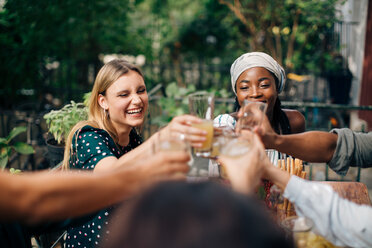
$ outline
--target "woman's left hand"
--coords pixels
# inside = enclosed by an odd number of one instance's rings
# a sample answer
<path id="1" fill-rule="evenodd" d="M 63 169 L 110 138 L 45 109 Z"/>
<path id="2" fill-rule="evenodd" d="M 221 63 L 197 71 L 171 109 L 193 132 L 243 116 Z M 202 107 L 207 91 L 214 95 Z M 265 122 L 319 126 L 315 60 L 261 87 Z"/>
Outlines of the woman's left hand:
<path id="1" fill-rule="evenodd" d="M 170 123 L 160 131 L 162 136 L 174 137 L 178 136 L 183 138 L 187 141 L 194 147 L 201 147 L 203 143 L 206 139 L 207 132 L 198 128 L 192 127 L 192 123 L 200 123 L 203 121 L 199 118 L 191 115 L 183 115 L 174 117 Z"/>

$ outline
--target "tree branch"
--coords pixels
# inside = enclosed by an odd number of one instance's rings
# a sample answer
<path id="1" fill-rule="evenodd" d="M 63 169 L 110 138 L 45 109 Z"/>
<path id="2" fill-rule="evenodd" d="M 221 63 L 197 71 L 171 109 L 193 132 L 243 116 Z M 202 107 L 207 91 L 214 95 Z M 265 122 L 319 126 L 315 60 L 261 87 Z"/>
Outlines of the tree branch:
<path id="1" fill-rule="evenodd" d="M 301 13 L 301 9 L 297 9 L 292 28 L 292 32 L 289 38 L 288 45 L 286 60 L 286 67 L 293 67 L 291 60 L 293 56 L 294 50 L 294 45 L 296 34 L 298 29 L 298 25 L 299 17 Z"/>
<path id="2" fill-rule="evenodd" d="M 239 0 L 234 0 L 234 5 L 229 2 L 227 2 L 224 0 L 219 0 L 219 3 L 227 6 L 236 16 L 239 20 L 243 23 L 247 30 L 250 35 L 254 35 L 255 31 L 255 28 L 251 19 L 249 20 L 247 20 L 247 19 L 240 10 L 241 8 L 241 4 Z"/>

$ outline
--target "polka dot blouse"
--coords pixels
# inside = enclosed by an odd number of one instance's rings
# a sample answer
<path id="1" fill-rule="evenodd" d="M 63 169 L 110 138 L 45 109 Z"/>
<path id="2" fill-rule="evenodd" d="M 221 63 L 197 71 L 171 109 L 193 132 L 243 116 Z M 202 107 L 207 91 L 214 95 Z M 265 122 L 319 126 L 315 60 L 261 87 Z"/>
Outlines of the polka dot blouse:
<path id="1" fill-rule="evenodd" d="M 70 159 L 70 169 L 93 170 L 99 161 L 104 158 L 110 156 L 114 156 L 118 158 L 138 146 L 142 141 L 140 137 L 133 128 L 130 134 L 130 141 L 127 147 L 121 147 L 115 143 L 109 134 L 105 131 L 101 129 L 97 129 L 90 126 L 84 126 L 73 139 L 73 152 Z M 99 211 L 97 215 L 81 226 L 68 229 L 66 240 L 66 247 L 95 247 L 100 245 L 103 240 L 109 238 L 110 231 L 107 227 L 110 222 L 109 217 L 114 207 L 110 207 L 110 208 Z"/>

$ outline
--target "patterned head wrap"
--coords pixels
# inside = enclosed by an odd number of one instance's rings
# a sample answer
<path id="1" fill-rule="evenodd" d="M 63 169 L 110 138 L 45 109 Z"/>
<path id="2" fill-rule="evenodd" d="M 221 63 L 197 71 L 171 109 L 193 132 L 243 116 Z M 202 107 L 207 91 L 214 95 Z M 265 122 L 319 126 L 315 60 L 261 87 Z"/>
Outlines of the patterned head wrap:
<path id="1" fill-rule="evenodd" d="M 236 94 L 236 82 L 240 75 L 246 70 L 255 67 L 262 67 L 266 69 L 274 74 L 278 80 L 277 90 L 279 94 L 283 90 L 286 79 L 285 71 L 271 56 L 265 53 L 261 52 L 253 52 L 249 53 L 245 53 L 235 60 L 230 69 L 231 77 L 231 82 L 234 93 Z"/>

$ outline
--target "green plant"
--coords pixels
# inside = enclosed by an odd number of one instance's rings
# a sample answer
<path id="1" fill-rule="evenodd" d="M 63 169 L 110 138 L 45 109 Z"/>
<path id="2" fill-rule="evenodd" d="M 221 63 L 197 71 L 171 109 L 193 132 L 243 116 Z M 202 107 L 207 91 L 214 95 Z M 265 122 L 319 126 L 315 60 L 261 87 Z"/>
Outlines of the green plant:
<path id="1" fill-rule="evenodd" d="M 174 116 L 181 115 L 187 113 L 188 108 L 187 95 L 195 91 L 195 86 L 190 84 L 187 88 L 178 86 L 175 82 L 169 84 L 166 88 L 166 97 L 160 98 L 157 102 L 162 111 L 161 115 L 157 116 L 152 119 L 152 123 L 153 123 L 159 126 L 163 126 L 170 122 Z"/>
<path id="2" fill-rule="evenodd" d="M 19 126 L 21 127 L 16 127 L 12 129 L 8 136 L 4 138 L 0 138 L 0 169 L 3 170 L 6 166 L 12 153 L 12 150 L 21 154 L 25 154 L 25 155 L 34 153 L 34 151 L 33 147 L 23 142 L 16 141 L 13 145 L 11 141 L 15 138 L 15 137 L 21 133 L 26 132 L 27 128 L 23 126 Z M 10 171 L 13 173 L 18 173 L 19 170 L 14 169 Z"/>
<path id="3" fill-rule="evenodd" d="M 166 88 L 166 97 L 160 98 L 157 102 L 162 111 L 161 115 L 157 116 L 152 119 L 152 123 L 162 127 L 172 120 L 173 117 L 184 114 L 188 113 L 188 100 L 187 95 L 188 95 L 196 91 L 195 85 L 190 85 L 189 84 L 187 88 L 183 87 L 179 87 L 175 82 L 170 84 Z M 228 106 L 227 104 L 215 104 L 214 116 L 223 113 L 228 113 L 232 111 L 232 106 Z M 225 89 L 218 90 L 214 89 L 209 90 L 209 92 L 213 92 L 216 98 L 228 98 L 230 93 Z"/>
<path id="4" fill-rule="evenodd" d="M 87 106 L 89 105 L 89 101 L 91 94 L 91 92 L 88 92 L 84 94 L 83 99 L 83 103 L 86 107 Z"/>
<path id="5" fill-rule="evenodd" d="M 49 133 L 51 133 L 58 144 L 62 144 L 69 133 L 72 127 L 80 121 L 87 120 L 88 116 L 88 110 L 87 106 L 82 103 L 77 103 L 71 100 L 71 103 L 66 105 L 60 110 L 54 110 L 44 115 L 44 119 L 45 119 L 49 129 Z"/>

